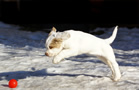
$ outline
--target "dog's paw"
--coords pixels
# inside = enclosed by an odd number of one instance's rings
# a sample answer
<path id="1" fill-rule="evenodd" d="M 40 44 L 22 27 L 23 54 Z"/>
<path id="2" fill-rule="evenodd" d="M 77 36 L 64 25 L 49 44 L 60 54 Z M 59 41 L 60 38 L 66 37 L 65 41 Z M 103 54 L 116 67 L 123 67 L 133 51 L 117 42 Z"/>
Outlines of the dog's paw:
<path id="1" fill-rule="evenodd" d="M 55 57 L 52 62 L 55 64 L 57 64 L 62 61 L 61 60 L 59 57 Z"/>
<path id="2" fill-rule="evenodd" d="M 120 80 L 120 78 L 111 79 L 114 80 L 112 81 L 116 82 Z"/>
<path id="3" fill-rule="evenodd" d="M 121 76 L 119 73 L 119 76 L 113 77 L 112 80 L 115 81 L 115 82 L 120 80 Z"/>
<path id="4" fill-rule="evenodd" d="M 54 63 L 52 64 L 58 64 L 59 62 L 55 60 L 51 61 Z"/>

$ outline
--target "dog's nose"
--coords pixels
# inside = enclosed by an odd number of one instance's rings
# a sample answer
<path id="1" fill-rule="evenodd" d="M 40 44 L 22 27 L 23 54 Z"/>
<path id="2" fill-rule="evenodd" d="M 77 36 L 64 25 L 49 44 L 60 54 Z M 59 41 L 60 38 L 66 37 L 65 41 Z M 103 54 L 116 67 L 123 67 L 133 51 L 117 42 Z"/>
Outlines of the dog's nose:
<path id="1" fill-rule="evenodd" d="M 50 55 L 46 52 L 45 55 L 48 56 Z"/>

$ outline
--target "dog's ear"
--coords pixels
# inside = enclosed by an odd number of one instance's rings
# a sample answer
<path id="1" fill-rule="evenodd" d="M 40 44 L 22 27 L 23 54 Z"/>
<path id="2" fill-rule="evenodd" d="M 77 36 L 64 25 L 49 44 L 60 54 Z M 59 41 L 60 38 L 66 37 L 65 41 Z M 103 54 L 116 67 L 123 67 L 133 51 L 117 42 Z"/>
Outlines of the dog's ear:
<path id="1" fill-rule="evenodd" d="M 54 27 L 52 27 L 52 31 L 56 32 L 56 28 Z"/>
<path id="2" fill-rule="evenodd" d="M 49 36 L 53 34 L 54 33 L 56 33 L 56 28 L 54 26 L 49 34 Z"/>
<path id="3" fill-rule="evenodd" d="M 62 40 L 66 40 L 70 38 L 70 34 L 67 32 L 63 32 L 61 36 Z"/>

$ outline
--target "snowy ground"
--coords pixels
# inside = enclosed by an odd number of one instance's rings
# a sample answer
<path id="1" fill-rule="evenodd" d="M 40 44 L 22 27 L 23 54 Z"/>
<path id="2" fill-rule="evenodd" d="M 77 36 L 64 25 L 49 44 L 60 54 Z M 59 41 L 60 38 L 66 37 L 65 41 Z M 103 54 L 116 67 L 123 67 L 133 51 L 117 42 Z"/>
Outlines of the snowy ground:
<path id="1" fill-rule="evenodd" d="M 49 58 L 44 55 L 45 49 L 44 45 L 46 37 L 47 37 L 47 33 L 41 32 L 30 32 L 18 30 L 20 28 L 19 27 L 2 23 L 1 21 L 0 24 L 0 90 L 10 90 L 7 85 L 9 80 L 14 78 L 14 79 L 18 80 L 18 87 L 12 90 L 139 90 L 139 29 L 137 28 L 130 29 L 126 28 L 119 28 L 118 34 L 116 39 L 112 45 L 113 48 L 122 73 L 122 77 L 120 81 L 116 82 L 114 82 L 110 79 L 111 73 L 111 72 L 107 65 L 103 64 L 101 61 L 94 57 L 90 57 L 85 55 L 82 55 L 74 57 L 69 58 L 59 64 L 52 64 L 51 58 Z M 113 30 L 113 26 L 112 28 L 98 28 L 94 30 L 101 30 L 105 30 L 109 31 L 102 35 L 98 36 L 99 37 L 106 38 L 110 36 Z"/>

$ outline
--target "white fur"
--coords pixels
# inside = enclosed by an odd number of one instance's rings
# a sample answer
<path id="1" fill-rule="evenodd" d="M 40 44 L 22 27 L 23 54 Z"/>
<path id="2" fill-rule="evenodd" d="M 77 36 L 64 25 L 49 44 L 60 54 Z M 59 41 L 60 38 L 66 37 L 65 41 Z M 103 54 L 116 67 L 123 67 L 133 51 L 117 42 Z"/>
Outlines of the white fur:
<path id="1" fill-rule="evenodd" d="M 114 81 L 118 81 L 120 79 L 121 75 L 119 68 L 119 66 L 115 59 L 115 56 L 112 47 L 109 45 L 112 43 L 116 36 L 117 32 L 117 27 L 119 26 L 116 26 L 113 33 L 111 37 L 107 39 L 101 39 L 90 34 L 82 32 L 83 31 L 78 31 L 70 30 L 62 32 L 55 33 L 48 37 L 46 41 L 46 45 L 47 51 L 45 52 L 49 54 L 49 56 L 54 56 L 53 63 L 58 63 L 65 58 L 82 54 L 87 54 L 94 55 L 96 56 L 111 68 L 112 74 L 112 78 Z M 49 49 L 49 44 L 53 38 L 62 38 L 63 36 L 63 41 L 60 47 L 60 48 Z M 66 39 L 64 38 L 67 37 Z"/>

